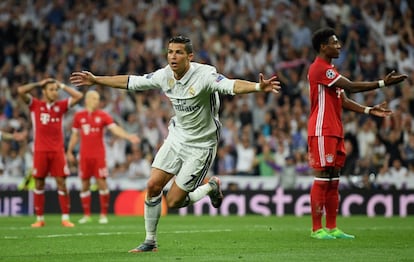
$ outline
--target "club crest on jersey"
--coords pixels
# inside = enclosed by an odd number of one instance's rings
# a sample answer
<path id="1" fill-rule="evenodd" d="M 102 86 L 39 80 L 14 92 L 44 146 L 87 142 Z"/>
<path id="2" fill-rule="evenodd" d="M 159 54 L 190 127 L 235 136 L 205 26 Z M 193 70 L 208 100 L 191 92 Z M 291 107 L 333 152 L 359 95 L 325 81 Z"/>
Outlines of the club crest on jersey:
<path id="1" fill-rule="evenodd" d="M 334 79 L 336 76 L 336 72 L 332 69 L 328 69 L 326 72 L 326 77 L 329 79 Z"/>
<path id="2" fill-rule="evenodd" d="M 327 163 L 332 163 L 334 160 L 334 156 L 332 154 L 328 154 L 325 156 Z"/>
<path id="3" fill-rule="evenodd" d="M 52 109 L 56 112 L 59 112 L 60 110 L 61 109 L 57 106 L 56 106 Z"/>
<path id="4" fill-rule="evenodd" d="M 101 117 L 97 116 L 96 118 L 95 116 L 95 121 L 96 123 L 100 123 L 101 121 Z"/>
<path id="5" fill-rule="evenodd" d="M 168 79 L 168 86 L 171 90 L 172 87 L 173 89 L 174 83 L 175 82 L 173 78 L 169 78 L 171 79 Z"/>
<path id="6" fill-rule="evenodd" d="M 193 96 L 194 96 L 196 92 L 195 93 L 195 89 L 191 86 L 189 89 L 189 93 Z"/>

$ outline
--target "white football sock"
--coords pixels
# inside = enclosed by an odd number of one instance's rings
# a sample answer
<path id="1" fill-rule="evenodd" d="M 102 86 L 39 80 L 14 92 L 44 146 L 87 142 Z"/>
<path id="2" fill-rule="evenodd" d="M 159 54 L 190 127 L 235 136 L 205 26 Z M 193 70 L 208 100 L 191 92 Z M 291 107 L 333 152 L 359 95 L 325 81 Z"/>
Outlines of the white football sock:
<path id="1" fill-rule="evenodd" d="M 188 195 L 190 202 L 189 204 L 192 204 L 198 201 L 208 194 L 212 189 L 209 183 L 207 183 L 203 185 L 198 187 L 192 192 L 191 191 Z"/>
<path id="2" fill-rule="evenodd" d="M 145 202 L 144 213 L 145 225 L 146 235 L 146 241 L 156 241 L 156 234 L 158 222 L 161 214 L 161 207 L 162 193 L 158 196 L 154 197 L 148 199 L 147 198 Z"/>

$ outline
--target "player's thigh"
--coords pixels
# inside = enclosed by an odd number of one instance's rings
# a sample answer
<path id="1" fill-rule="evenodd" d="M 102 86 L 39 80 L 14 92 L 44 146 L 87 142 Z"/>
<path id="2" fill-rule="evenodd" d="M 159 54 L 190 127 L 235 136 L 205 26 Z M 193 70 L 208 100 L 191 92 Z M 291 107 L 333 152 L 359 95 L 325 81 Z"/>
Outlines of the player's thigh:
<path id="1" fill-rule="evenodd" d="M 342 139 L 338 137 L 328 136 L 314 136 L 308 138 L 309 154 L 309 163 L 311 167 L 317 170 L 322 170 L 327 167 L 333 167 L 337 166 L 338 154 L 338 148 L 340 148 L 340 144 Z"/>
<path id="2" fill-rule="evenodd" d="M 32 173 L 33 177 L 38 178 L 44 178 L 48 175 L 49 169 L 49 161 L 47 152 L 39 151 L 35 151 L 33 155 L 33 169 Z"/>
<path id="3" fill-rule="evenodd" d="M 216 148 L 200 148 L 185 146 L 180 153 L 183 160 L 182 167 L 176 177 L 175 182 L 179 188 L 187 192 L 193 191 L 202 183 L 206 176 L 211 166 L 216 154 Z"/>
<path id="4" fill-rule="evenodd" d="M 91 179 L 89 178 L 94 177 L 97 179 L 106 179 L 108 176 L 108 171 L 105 158 L 103 157 L 83 157 L 80 159 L 79 168 L 79 177 L 82 179 Z"/>
<path id="5" fill-rule="evenodd" d="M 171 174 L 177 175 L 182 165 L 182 161 L 179 153 L 182 148 L 181 145 L 177 145 L 170 143 L 167 138 L 160 148 L 155 156 L 154 160 L 152 164 L 152 167 L 165 172 Z M 158 172 L 155 170 L 151 170 L 151 178 L 154 172 Z"/>
<path id="6" fill-rule="evenodd" d="M 337 152 L 335 164 L 335 167 L 340 169 L 340 168 L 344 167 L 345 162 L 346 158 L 346 153 L 345 148 L 344 139 L 340 139 L 337 144 Z"/>
<path id="7" fill-rule="evenodd" d="M 67 164 L 64 152 L 63 151 L 61 152 L 53 152 L 49 153 L 50 165 L 50 172 L 51 176 L 58 177 L 64 177 L 69 176 L 70 172 L 68 167 Z"/>

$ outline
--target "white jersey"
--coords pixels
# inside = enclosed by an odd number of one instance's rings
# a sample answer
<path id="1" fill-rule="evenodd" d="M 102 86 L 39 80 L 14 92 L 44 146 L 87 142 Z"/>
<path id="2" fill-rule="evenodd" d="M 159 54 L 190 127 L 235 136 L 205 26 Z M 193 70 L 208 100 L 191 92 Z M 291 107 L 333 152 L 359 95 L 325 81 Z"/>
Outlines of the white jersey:
<path id="1" fill-rule="evenodd" d="M 169 65 L 152 73 L 141 76 L 129 76 L 127 90 L 146 90 L 150 89 L 161 88 L 172 103 L 176 115 L 171 119 L 169 127 L 169 139 L 174 142 L 178 142 L 198 147 L 209 147 L 216 146 L 219 139 L 221 124 L 219 121 L 218 113 L 220 104 L 218 93 L 234 95 L 233 88 L 235 80 L 231 80 L 218 73 L 213 66 L 196 63 L 192 62 L 188 71 L 180 80 L 176 80 L 172 71 Z"/>

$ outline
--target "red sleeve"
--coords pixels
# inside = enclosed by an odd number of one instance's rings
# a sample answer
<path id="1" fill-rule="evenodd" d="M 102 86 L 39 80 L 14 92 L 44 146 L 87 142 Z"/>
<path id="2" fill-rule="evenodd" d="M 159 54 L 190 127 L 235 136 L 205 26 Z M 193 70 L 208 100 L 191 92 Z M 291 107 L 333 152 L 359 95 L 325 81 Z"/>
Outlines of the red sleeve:
<path id="1" fill-rule="evenodd" d="M 328 66 L 322 65 L 324 66 L 317 67 L 315 72 L 318 77 L 316 78 L 318 82 L 318 84 L 321 84 L 325 86 L 331 87 L 340 77 L 341 76 L 333 66 Z"/>

